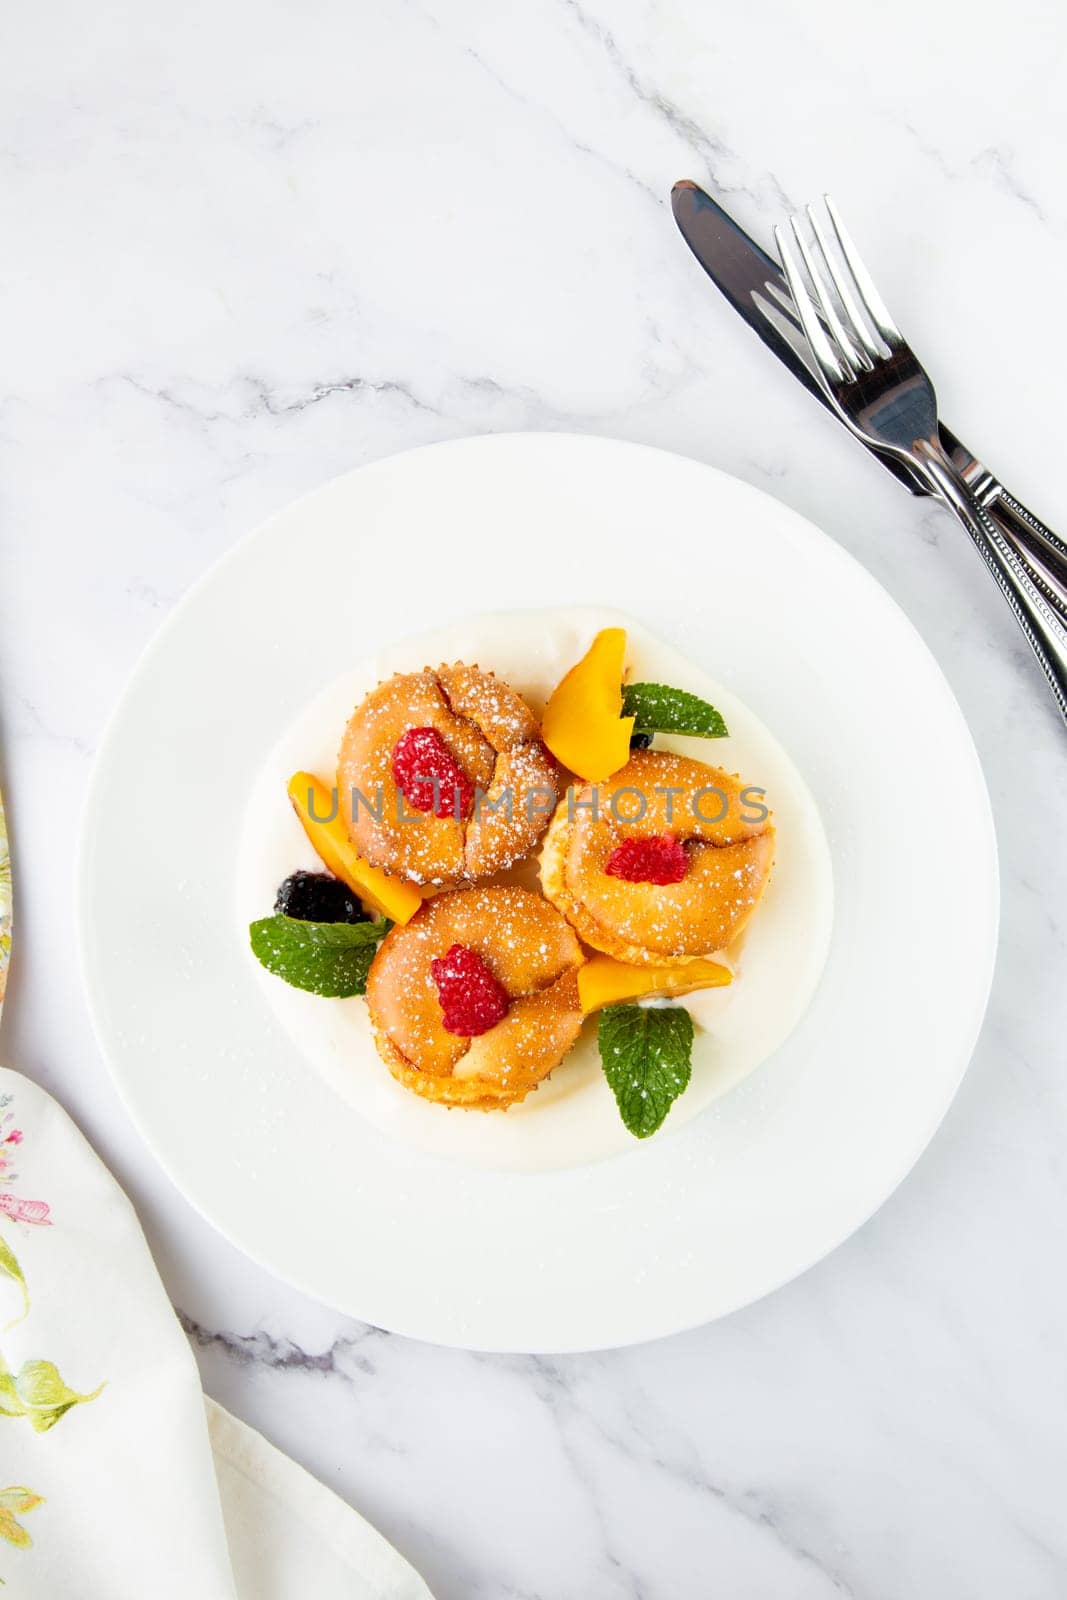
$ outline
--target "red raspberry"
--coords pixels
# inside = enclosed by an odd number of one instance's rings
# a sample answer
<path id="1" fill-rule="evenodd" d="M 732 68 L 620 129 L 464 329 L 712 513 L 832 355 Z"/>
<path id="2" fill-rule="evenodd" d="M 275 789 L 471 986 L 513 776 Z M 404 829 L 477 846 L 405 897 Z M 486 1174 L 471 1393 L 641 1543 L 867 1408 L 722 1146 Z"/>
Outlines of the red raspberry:
<path id="1" fill-rule="evenodd" d="M 445 956 L 431 960 L 431 970 L 443 1012 L 443 1025 L 447 1032 L 463 1037 L 472 1037 L 482 1034 L 502 1019 L 508 1010 L 509 998 L 480 955 L 472 949 L 457 943 L 452 945 Z"/>
<path id="2" fill-rule="evenodd" d="M 417 811 L 424 814 L 433 812 L 439 818 L 464 818 L 469 814 L 473 800 L 473 785 L 437 729 L 428 726 L 408 729 L 397 742 L 392 755 L 392 775 L 406 801 Z"/>
<path id="3" fill-rule="evenodd" d="M 627 838 L 610 854 L 604 869 L 610 875 L 632 882 L 647 882 L 659 885 L 679 883 L 686 875 L 689 860 L 681 843 L 670 834 L 660 836 Z"/>

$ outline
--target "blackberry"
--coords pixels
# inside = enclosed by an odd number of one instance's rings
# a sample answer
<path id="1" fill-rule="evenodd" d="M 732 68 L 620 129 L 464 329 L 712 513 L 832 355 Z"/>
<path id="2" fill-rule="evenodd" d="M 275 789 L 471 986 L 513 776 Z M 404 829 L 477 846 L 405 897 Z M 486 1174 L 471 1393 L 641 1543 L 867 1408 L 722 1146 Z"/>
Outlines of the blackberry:
<path id="1" fill-rule="evenodd" d="M 630 750 L 636 750 L 647 749 L 653 744 L 653 733 L 641 732 L 636 732 L 631 735 L 630 742 Z"/>
<path id="2" fill-rule="evenodd" d="M 276 913 L 300 920 L 331 923 L 344 922 L 354 923 L 370 919 L 358 898 L 346 884 L 327 873 L 297 871 L 286 878 L 277 891 L 274 909 Z"/>

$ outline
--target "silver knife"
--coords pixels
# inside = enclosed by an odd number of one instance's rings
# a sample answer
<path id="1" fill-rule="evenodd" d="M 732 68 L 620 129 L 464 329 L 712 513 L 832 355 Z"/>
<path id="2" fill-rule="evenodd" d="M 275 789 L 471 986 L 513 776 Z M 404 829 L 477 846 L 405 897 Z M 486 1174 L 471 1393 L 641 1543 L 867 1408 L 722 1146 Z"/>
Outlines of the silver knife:
<path id="1" fill-rule="evenodd" d="M 718 289 L 762 341 L 828 410 L 832 409 L 810 362 L 806 342 L 783 274 L 777 263 L 695 182 L 684 179 L 673 186 L 671 198 L 674 217 L 686 243 Z M 1058 609 L 1067 604 L 1067 545 L 1013 496 L 955 435 L 942 425 L 941 436 L 946 450 L 980 501 L 996 520 L 1038 583 Z M 870 454 L 916 495 L 928 493 L 901 464 L 873 450 Z"/>

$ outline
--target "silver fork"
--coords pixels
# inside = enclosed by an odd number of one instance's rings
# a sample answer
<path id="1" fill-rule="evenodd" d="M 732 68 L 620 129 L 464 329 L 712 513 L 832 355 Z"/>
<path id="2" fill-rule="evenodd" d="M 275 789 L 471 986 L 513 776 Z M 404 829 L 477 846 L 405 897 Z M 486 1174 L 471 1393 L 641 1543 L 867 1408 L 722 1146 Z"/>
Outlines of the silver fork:
<path id="1" fill-rule="evenodd" d="M 796 214 L 789 220 L 799 259 L 781 227 L 774 230 L 785 275 L 825 391 L 837 413 L 861 440 L 905 462 L 954 513 L 969 534 L 1011 608 L 1045 676 L 1063 720 L 1067 724 L 1067 608 L 1058 594 L 1029 572 L 943 450 L 939 439 L 936 395 L 932 383 L 891 318 L 828 195 L 824 199 L 828 228 L 812 206 L 806 208 L 807 229 Z"/>

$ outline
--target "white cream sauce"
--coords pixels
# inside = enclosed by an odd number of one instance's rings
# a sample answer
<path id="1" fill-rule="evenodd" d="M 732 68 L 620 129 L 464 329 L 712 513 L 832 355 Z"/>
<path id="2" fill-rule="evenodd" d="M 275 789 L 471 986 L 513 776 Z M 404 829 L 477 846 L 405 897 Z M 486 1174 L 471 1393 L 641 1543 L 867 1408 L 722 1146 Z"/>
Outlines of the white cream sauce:
<path id="1" fill-rule="evenodd" d="M 585 608 L 483 615 L 398 644 L 329 685 L 285 731 L 252 788 L 239 850 L 237 881 L 238 938 L 247 943 L 247 923 L 271 912 L 278 884 L 295 869 L 322 869 L 286 797 L 286 783 L 296 769 L 311 770 L 332 786 L 341 734 L 354 705 L 376 684 L 393 673 L 460 660 L 493 671 L 520 692 L 538 713 L 563 673 L 584 653 L 599 627 L 622 624 L 628 631 L 627 676 L 687 688 L 719 707 L 731 736 L 714 741 L 657 736 L 655 744 L 740 774 L 745 782 L 765 789 L 777 828 L 776 861 L 770 885 L 748 928 L 725 955 L 736 974 L 732 986 L 684 997 L 696 1025 L 691 1085 L 674 1106 L 658 1138 L 696 1115 L 771 1056 L 803 1016 L 826 960 L 832 923 L 832 878 L 828 844 L 812 798 L 798 771 L 770 733 L 734 695 L 624 615 Z M 426 1103 L 394 1081 L 376 1053 L 363 999 L 328 1000 L 296 990 L 263 971 L 249 954 L 267 1001 L 300 1053 L 350 1107 L 392 1139 L 444 1158 L 483 1167 L 534 1172 L 586 1164 L 634 1147 L 599 1068 L 595 1018 L 587 1022 L 580 1041 L 547 1081 L 523 1103 L 502 1113 L 452 1110 Z M 535 860 L 511 876 L 536 886 Z"/>

